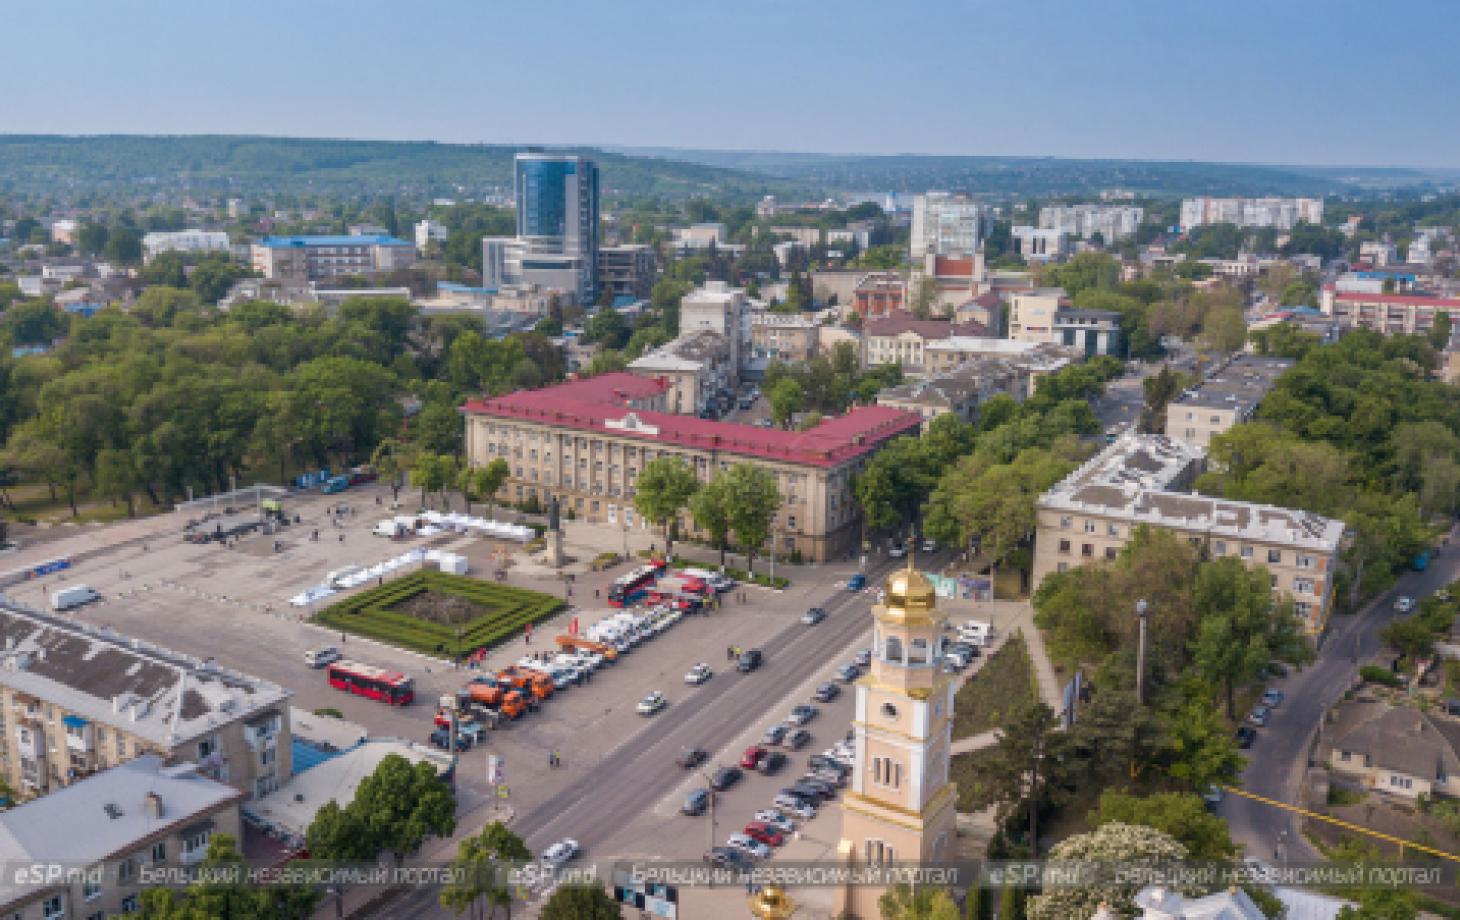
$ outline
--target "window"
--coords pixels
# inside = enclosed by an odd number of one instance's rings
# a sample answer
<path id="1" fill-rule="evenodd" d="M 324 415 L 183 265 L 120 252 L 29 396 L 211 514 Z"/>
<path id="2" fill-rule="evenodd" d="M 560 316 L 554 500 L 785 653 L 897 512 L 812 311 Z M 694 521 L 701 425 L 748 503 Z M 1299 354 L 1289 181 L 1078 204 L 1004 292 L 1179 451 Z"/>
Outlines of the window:
<path id="1" fill-rule="evenodd" d="M 1109 560 L 1113 560 L 1117 558 L 1117 549 L 1113 547 L 1107 547 L 1105 550 L 1105 559 Z"/>
<path id="2" fill-rule="evenodd" d="M 201 856 L 207 849 L 210 833 L 206 828 L 195 832 L 184 838 L 182 842 L 182 849 L 184 860 L 195 856 Z"/>
<path id="3" fill-rule="evenodd" d="M 904 659 L 903 654 L 902 644 L 899 638 L 895 636 L 892 636 L 887 638 L 884 648 L 884 661 L 902 664 Z"/>
<path id="4" fill-rule="evenodd" d="M 136 864 L 136 859 L 132 857 L 128 857 L 121 860 L 117 865 L 117 880 L 119 884 L 126 884 L 130 882 L 135 874 Z"/>
<path id="5" fill-rule="evenodd" d="M 1096 532 L 1097 528 L 1096 522 L 1092 520 L 1088 520 L 1084 522 L 1084 532 L 1088 534 L 1092 534 Z"/>
<path id="6" fill-rule="evenodd" d="M 1067 539 L 1060 539 L 1058 546 L 1058 551 L 1065 554 L 1069 553 L 1071 549 L 1071 542 Z"/>
<path id="7" fill-rule="evenodd" d="M 1352 757 L 1351 752 L 1345 751 L 1340 752 L 1340 760 L 1343 762 L 1350 762 Z"/>
<path id="8" fill-rule="evenodd" d="M 1249 560 L 1253 558 L 1253 548 L 1249 546 L 1242 546 L 1240 549 L 1240 557 L 1245 560 Z"/>
<path id="9" fill-rule="evenodd" d="M 87 877 L 82 883 L 81 889 L 84 901 L 90 902 L 101 896 L 102 890 L 100 883 Z"/>
<path id="10" fill-rule="evenodd" d="M 260 752 L 260 765 L 266 766 L 275 762 L 277 755 L 277 750 L 273 747 L 269 747 Z"/>
<path id="11" fill-rule="evenodd" d="M 1393 787 L 1407 790 L 1412 788 L 1413 784 L 1412 779 L 1391 774 L 1389 777 L 1389 785 Z"/>
<path id="12" fill-rule="evenodd" d="M 1267 554 L 1267 559 L 1268 563 L 1275 564 L 1281 563 L 1282 555 L 1280 550 L 1270 549 Z"/>
<path id="13" fill-rule="evenodd" d="M 1061 516 L 1060 521 L 1060 525 L 1061 529 L 1070 529 L 1073 525 L 1073 518 L 1067 515 L 1065 516 Z"/>
<path id="14" fill-rule="evenodd" d="M 1300 554 L 1296 556 L 1296 567 L 1300 569 L 1309 569 L 1314 567 L 1314 557 Z"/>
<path id="15" fill-rule="evenodd" d="M 62 897 L 59 895 L 50 897 L 44 901 L 42 907 L 43 917 L 47 920 L 58 920 L 64 916 L 64 911 L 62 905 Z"/>
<path id="16" fill-rule="evenodd" d="M 1118 525 L 1110 522 L 1107 526 L 1107 535 L 1113 537 L 1117 537 L 1121 534 Z"/>
<path id="17" fill-rule="evenodd" d="M 139 909 L 139 903 L 137 895 L 128 895 L 121 900 L 121 913 L 136 913 Z"/>
<path id="18" fill-rule="evenodd" d="M 1085 543 L 1087 544 L 1082 544 L 1081 553 L 1082 557 L 1093 557 L 1093 552 L 1094 548 L 1092 544 Z"/>
<path id="19" fill-rule="evenodd" d="M 1314 583 L 1312 579 L 1302 578 L 1295 578 L 1293 584 L 1294 592 L 1310 594 L 1313 593 Z"/>
<path id="20" fill-rule="evenodd" d="M 1224 556 L 1226 553 L 1226 545 L 1224 541 L 1216 541 L 1213 545 L 1213 556 Z"/>
<path id="21" fill-rule="evenodd" d="M 166 861 L 166 850 L 167 848 L 166 841 L 158 841 L 152 845 L 150 853 L 150 860 L 154 863 L 161 863 Z"/>
<path id="22" fill-rule="evenodd" d="M 216 738 L 210 738 L 199 741 L 198 748 L 198 755 L 200 760 L 206 759 L 216 753 L 217 749 L 217 742 Z"/>
<path id="23" fill-rule="evenodd" d="M 1057 565 L 1057 572 L 1063 573 L 1068 571 L 1069 565 L 1065 562 L 1058 562 Z"/>

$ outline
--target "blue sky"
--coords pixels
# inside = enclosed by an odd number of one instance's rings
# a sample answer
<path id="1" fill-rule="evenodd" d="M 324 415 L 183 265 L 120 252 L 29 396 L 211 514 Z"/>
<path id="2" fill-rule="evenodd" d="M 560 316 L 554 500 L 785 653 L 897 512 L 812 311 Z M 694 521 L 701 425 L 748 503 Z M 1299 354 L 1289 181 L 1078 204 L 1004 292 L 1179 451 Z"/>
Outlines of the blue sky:
<path id="1" fill-rule="evenodd" d="M 1460 166 L 1460 4 L 1450 0 L 1104 0 L 677 0 L 392 0 L 188 0 L 50 0 L 5 5 L 6 84 L 0 104 L 0 133 L 238 133 L 510 143 L 567 143 L 835 152 L 1042 155 L 1331 164 Z"/>

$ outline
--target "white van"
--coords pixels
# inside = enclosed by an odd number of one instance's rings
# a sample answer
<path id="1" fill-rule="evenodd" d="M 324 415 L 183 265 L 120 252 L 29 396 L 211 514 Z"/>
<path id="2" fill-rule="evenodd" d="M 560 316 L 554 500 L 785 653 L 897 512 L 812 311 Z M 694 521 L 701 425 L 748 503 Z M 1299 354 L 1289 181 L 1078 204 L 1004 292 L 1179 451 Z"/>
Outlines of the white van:
<path id="1" fill-rule="evenodd" d="M 59 589 L 51 593 L 50 599 L 54 611 L 62 611 L 80 606 L 98 599 L 100 595 L 92 588 L 83 584 L 78 584 Z"/>
<path id="2" fill-rule="evenodd" d="M 970 620 L 958 626 L 958 635 L 960 639 L 977 645 L 986 646 L 992 641 L 993 629 L 990 623 L 982 621 Z"/>

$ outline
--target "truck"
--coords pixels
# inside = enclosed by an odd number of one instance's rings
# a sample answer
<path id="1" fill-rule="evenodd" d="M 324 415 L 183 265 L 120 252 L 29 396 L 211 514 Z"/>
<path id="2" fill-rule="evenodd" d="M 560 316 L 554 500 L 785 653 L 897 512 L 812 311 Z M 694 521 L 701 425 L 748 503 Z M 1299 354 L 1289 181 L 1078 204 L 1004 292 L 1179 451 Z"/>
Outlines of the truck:
<path id="1" fill-rule="evenodd" d="M 78 584 L 61 588 L 51 593 L 50 599 L 53 610 L 62 611 L 78 607 L 98 599 L 100 595 L 92 588 L 84 584 Z"/>
<path id="2" fill-rule="evenodd" d="M 614 646 L 589 639 L 565 634 L 556 637 L 556 644 L 565 651 L 590 651 L 600 655 L 608 662 L 614 663 L 618 656 L 618 651 Z"/>
<path id="3" fill-rule="evenodd" d="M 497 713 L 474 703 L 468 696 L 448 695 L 440 697 L 440 704 L 432 722 L 436 727 L 443 728 L 449 727 L 453 714 L 455 715 L 459 732 L 477 744 L 485 739 L 485 731 L 497 727 Z"/>
<path id="4" fill-rule="evenodd" d="M 551 696 L 555 689 L 551 677 L 539 671 L 533 671 L 514 665 L 499 672 L 497 676 L 500 681 L 520 691 L 531 694 L 535 700 L 544 700 Z"/>
<path id="5" fill-rule="evenodd" d="M 515 720 L 527 711 L 527 702 L 521 692 L 484 682 L 474 682 L 461 692 L 467 699 L 460 701 L 467 708 L 474 703 L 499 714 L 503 718 Z"/>

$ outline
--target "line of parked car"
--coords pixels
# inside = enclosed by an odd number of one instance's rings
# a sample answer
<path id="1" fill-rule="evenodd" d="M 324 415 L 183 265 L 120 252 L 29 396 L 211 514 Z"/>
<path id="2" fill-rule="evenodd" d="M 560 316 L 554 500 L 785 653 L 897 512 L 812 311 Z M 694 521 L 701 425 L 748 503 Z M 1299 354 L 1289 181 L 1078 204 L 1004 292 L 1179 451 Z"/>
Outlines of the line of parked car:
<path id="1" fill-rule="evenodd" d="M 1269 688 L 1263 692 L 1260 702 L 1249 712 L 1242 725 L 1234 733 L 1239 749 L 1249 749 L 1258 737 L 1257 729 L 1266 726 L 1274 709 L 1280 705 L 1284 697 L 1280 690 Z M 1282 677 L 1287 675 L 1286 667 L 1279 662 L 1271 662 L 1265 670 L 1265 677 Z"/>

